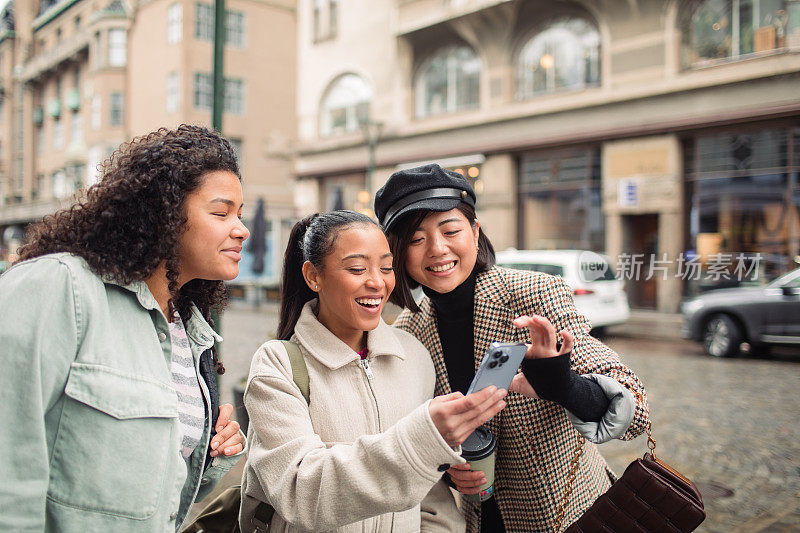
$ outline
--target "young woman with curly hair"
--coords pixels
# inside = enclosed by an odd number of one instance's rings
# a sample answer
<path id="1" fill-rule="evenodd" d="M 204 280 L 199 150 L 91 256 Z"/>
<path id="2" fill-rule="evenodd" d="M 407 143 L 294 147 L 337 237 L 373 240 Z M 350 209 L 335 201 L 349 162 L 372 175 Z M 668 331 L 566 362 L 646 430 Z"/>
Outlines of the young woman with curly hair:
<path id="1" fill-rule="evenodd" d="M 0 442 L 13 456 L 0 473 L 0 530 L 154 532 L 178 529 L 193 502 L 203 498 L 240 456 L 245 442 L 229 405 L 218 406 L 213 345 L 219 337 L 208 324 L 210 311 L 224 304 L 223 282 L 237 277 L 242 244 L 249 234 L 241 221 L 242 192 L 237 162 L 231 144 L 217 133 L 201 127 L 183 125 L 176 130 L 161 129 L 124 145 L 103 165 L 102 178 L 74 205 L 31 226 L 17 263 L 0 277 L 0 340 L 5 368 L 0 378 L 6 423 Z"/>

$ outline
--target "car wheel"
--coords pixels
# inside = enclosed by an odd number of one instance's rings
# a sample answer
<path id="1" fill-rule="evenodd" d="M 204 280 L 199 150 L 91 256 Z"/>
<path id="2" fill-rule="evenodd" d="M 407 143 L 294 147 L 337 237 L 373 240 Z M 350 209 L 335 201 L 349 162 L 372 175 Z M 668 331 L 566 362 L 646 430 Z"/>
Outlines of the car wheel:
<path id="1" fill-rule="evenodd" d="M 740 328 L 733 319 L 726 315 L 722 314 L 718 314 L 711 317 L 706 325 L 704 339 L 704 346 L 707 353 L 712 356 L 717 357 L 730 357 L 736 355 L 739 351 L 739 347 L 742 340 L 742 334 Z"/>

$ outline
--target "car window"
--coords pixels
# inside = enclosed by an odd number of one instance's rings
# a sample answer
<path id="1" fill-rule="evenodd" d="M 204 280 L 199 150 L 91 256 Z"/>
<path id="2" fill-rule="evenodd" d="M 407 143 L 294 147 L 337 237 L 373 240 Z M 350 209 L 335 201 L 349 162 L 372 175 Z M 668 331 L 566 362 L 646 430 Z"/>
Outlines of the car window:
<path id="1" fill-rule="evenodd" d="M 781 286 L 796 287 L 800 287 L 800 269 L 795 269 L 794 271 L 787 273 L 771 282 L 768 286 L 770 288 L 780 288 Z"/>
<path id="2" fill-rule="evenodd" d="M 797 276 L 792 280 L 785 284 L 784 286 L 792 288 L 800 288 L 800 276 Z"/>
<path id="3" fill-rule="evenodd" d="M 537 263 L 504 263 L 499 266 L 520 270 L 542 272 L 548 274 L 563 277 L 564 275 L 564 268 L 558 265 Z"/>

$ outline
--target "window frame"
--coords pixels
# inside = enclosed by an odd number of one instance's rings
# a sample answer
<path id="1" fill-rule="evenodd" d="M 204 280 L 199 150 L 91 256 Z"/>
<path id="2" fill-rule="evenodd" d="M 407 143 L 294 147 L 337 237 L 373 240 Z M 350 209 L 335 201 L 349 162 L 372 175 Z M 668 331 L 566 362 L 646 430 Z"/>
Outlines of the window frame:
<path id="1" fill-rule="evenodd" d="M 127 64 L 127 30 L 120 28 L 113 28 L 108 30 L 108 65 L 112 67 L 125 67 Z M 116 40 L 114 36 L 117 36 Z"/>
<path id="2" fill-rule="evenodd" d="M 112 92 L 109 96 L 109 126 L 114 127 L 122 126 L 124 122 L 124 94 L 121 92 Z"/>
<path id="3" fill-rule="evenodd" d="M 421 63 L 416 75 L 414 85 L 415 118 L 420 119 L 480 109 L 481 105 L 481 83 L 484 67 L 483 63 L 477 52 L 466 44 L 456 44 L 443 46 L 430 55 Z M 445 88 L 445 104 L 441 110 L 433 112 L 427 109 L 425 103 L 428 99 L 424 86 L 427 72 L 431 69 L 432 64 L 439 58 L 444 58 L 446 71 L 445 75 L 446 79 Z M 467 51 L 472 54 L 471 60 L 476 62 L 478 67 L 475 82 L 475 101 L 465 104 L 459 104 L 459 88 L 464 82 L 458 80 L 458 66 L 465 63 L 457 58 L 451 59 L 462 50 Z"/>
<path id="4" fill-rule="evenodd" d="M 167 9 L 167 44 L 173 44 L 180 43 L 183 35 L 183 7 L 181 3 L 177 2 L 169 5 Z"/>
<path id="5" fill-rule="evenodd" d="M 328 86 L 320 103 L 319 128 L 320 136 L 326 138 L 358 131 L 364 121 L 369 119 L 371 105 L 374 94 L 374 90 L 368 81 L 362 76 L 355 73 L 349 72 L 337 76 Z M 367 94 L 366 99 L 359 100 L 355 99 L 346 106 L 333 108 L 326 105 L 343 83 L 350 78 L 359 80 L 363 84 L 361 88 Z M 341 110 L 344 114 L 345 124 L 343 128 L 334 126 L 334 119 L 328 115 L 337 110 Z"/>
<path id="6" fill-rule="evenodd" d="M 178 71 L 173 71 L 168 73 L 166 83 L 166 92 L 165 109 L 167 113 L 174 113 L 178 111 L 180 106 L 180 79 Z"/>
<path id="7" fill-rule="evenodd" d="M 519 46 L 514 58 L 514 91 L 516 101 L 522 101 L 546 95 L 563 92 L 572 92 L 602 86 L 602 38 L 597 24 L 592 20 L 586 17 L 577 15 L 568 15 L 550 19 L 537 26 Z M 536 90 L 533 74 L 528 80 L 523 74 L 533 62 L 523 61 L 528 49 L 533 47 L 537 39 L 545 40 L 547 32 L 556 32 L 559 28 L 570 33 L 576 42 L 580 43 L 581 47 L 579 51 L 583 57 L 593 61 L 594 65 L 582 64 L 581 82 L 570 85 L 561 85 L 557 84 L 558 74 L 558 63 L 554 51 L 549 54 L 554 63 L 551 67 L 542 66 L 549 74 L 545 78 L 552 80 L 552 84 L 546 81 L 547 87 L 543 90 Z M 584 23 L 586 32 L 581 35 L 569 27 L 570 23 Z M 597 44 L 587 46 L 583 41 L 595 40 Z M 595 79 L 588 79 L 593 70 L 595 74 Z M 541 63 L 545 51 L 536 62 Z M 523 85 L 530 85 L 530 91 Z"/>
<path id="8" fill-rule="evenodd" d="M 685 70 L 696 70 L 758 57 L 777 55 L 800 49 L 800 0 L 779 0 L 781 9 L 772 13 L 782 12 L 785 17 L 779 25 L 770 22 L 756 29 L 755 24 L 765 23 L 764 17 L 772 20 L 772 14 L 768 14 L 763 17 L 753 12 L 747 27 L 743 27 L 741 17 L 743 9 L 755 10 L 752 0 L 720 0 L 726 4 L 725 17 L 718 19 L 711 27 L 711 31 L 718 31 L 722 28 L 714 28 L 722 21 L 730 25 L 728 49 L 727 55 L 714 57 L 694 57 L 696 50 L 711 43 L 701 44 L 694 42 L 698 12 L 716 0 L 693 1 L 686 6 L 679 20 L 681 68 Z M 756 50 L 756 44 L 758 39 L 773 39 L 773 46 Z M 742 46 L 742 36 L 747 37 L 748 29 L 751 34 L 753 50 L 748 51 L 745 44 L 744 52 Z M 788 27 L 793 17 L 798 21 L 796 27 Z M 756 34 L 758 30 L 768 30 L 760 37 Z M 770 36 L 768 28 L 774 28 L 774 35 Z M 762 20 L 755 22 L 756 17 Z M 720 32 L 721 36 L 727 35 Z M 760 2 L 754 5 L 760 6 Z M 779 43 L 783 38 L 783 44 Z"/>

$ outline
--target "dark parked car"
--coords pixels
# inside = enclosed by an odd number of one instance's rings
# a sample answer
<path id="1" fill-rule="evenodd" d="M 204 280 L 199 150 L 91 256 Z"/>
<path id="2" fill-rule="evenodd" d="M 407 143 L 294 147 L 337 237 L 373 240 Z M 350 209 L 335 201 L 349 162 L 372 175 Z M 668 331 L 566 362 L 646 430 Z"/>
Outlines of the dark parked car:
<path id="1" fill-rule="evenodd" d="M 743 342 L 749 343 L 753 352 L 766 351 L 771 344 L 800 344 L 800 267 L 762 287 L 754 287 L 713 290 L 685 302 L 680 306 L 684 317 L 681 333 L 684 338 L 702 342 L 707 353 L 716 357 L 728 357 L 738 354 Z"/>

